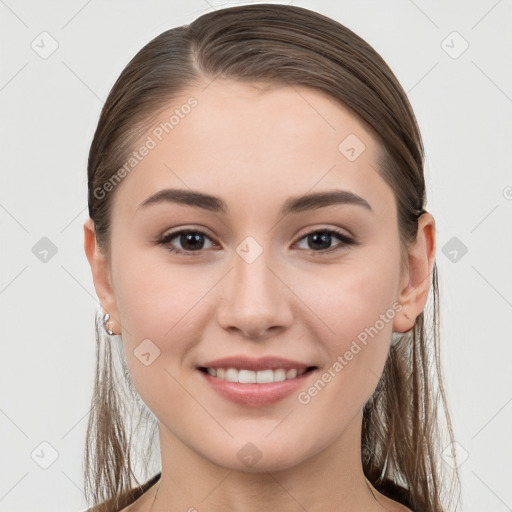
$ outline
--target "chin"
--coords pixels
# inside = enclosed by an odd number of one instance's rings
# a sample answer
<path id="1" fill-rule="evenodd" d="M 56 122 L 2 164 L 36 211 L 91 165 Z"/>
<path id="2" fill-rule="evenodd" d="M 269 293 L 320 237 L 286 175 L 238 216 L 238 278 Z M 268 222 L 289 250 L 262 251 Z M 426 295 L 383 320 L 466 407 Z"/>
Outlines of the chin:
<path id="1" fill-rule="evenodd" d="M 298 443 L 296 447 L 291 445 L 285 446 L 276 446 L 272 443 L 262 440 L 261 442 L 255 441 L 249 441 L 245 442 L 235 441 L 233 447 L 219 447 L 219 451 L 214 454 L 202 454 L 212 462 L 227 469 L 251 473 L 283 471 L 298 465 L 307 458 L 307 453 L 304 452 L 304 446 Z"/>

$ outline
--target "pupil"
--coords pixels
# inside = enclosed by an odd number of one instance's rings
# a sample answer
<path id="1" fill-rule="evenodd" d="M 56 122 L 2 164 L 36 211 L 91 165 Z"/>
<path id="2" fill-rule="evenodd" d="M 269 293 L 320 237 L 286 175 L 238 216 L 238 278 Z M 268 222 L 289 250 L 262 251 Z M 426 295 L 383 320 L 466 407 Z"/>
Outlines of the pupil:
<path id="1" fill-rule="evenodd" d="M 185 250 L 201 248 L 202 245 L 200 240 L 202 236 L 201 234 L 196 233 L 194 234 L 185 234 L 181 235 L 180 243 L 181 243 Z M 188 245 L 189 247 L 186 246 Z"/>
<path id="2" fill-rule="evenodd" d="M 319 240 L 321 245 L 323 241 L 324 243 L 324 247 L 315 247 L 321 249 L 325 249 L 330 247 L 331 237 L 332 236 L 328 233 L 323 232 L 325 233 L 318 234 L 318 233 L 310 235 L 309 236 L 309 242 L 313 244 L 313 248 L 318 240 Z"/>

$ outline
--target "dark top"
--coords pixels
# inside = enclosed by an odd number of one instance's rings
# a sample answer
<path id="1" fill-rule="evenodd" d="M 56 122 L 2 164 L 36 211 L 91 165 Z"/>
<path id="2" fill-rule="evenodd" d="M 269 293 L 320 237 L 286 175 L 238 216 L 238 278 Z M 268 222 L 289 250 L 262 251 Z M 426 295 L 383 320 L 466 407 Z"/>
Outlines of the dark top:
<path id="1" fill-rule="evenodd" d="M 148 481 L 141 486 L 143 490 L 140 494 L 139 496 L 143 494 L 145 492 L 156 483 L 159 479 L 161 475 L 161 473 L 158 473 Z"/>

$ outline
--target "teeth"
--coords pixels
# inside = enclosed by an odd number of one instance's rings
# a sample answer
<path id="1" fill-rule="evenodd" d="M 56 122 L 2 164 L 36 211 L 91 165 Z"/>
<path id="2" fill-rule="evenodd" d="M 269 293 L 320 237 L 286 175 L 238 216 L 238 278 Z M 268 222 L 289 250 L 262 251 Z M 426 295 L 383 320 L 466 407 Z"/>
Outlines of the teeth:
<path id="1" fill-rule="evenodd" d="M 231 382 L 237 382 L 246 384 L 257 383 L 268 383 L 279 382 L 290 379 L 293 379 L 301 375 L 306 372 L 306 368 L 301 370 L 293 369 L 288 370 L 282 369 L 270 369 L 255 371 L 244 369 L 238 370 L 234 368 L 207 368 L 207 372 L 212 376 Z"/>

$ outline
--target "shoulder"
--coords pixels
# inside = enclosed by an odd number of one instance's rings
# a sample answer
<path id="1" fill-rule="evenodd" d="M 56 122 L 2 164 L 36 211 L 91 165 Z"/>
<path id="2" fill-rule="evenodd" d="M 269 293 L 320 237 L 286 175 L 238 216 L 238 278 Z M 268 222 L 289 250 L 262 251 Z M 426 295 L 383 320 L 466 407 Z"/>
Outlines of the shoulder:
<path id="1" fill-rule="evenodd" d="M 395 512 L 413 512 L 413 510 L 404 505 L 397 502 L 395 502 L 397 507 L 397 508 L 394 509 Z"/>
<path id="2" fill-rule="evenodd" d="M 379 494 L 378 502 L 384 507 L 387 512 L 415 512 L 402 503 L 389 498 L 381 494 Z"/>
<path id="3" fill-rule="evenodd" d="M 387 498 L 384 496 L 380 495 L 381 500 L 378 502 L 385 507 L 388 512 L 413 512 L 413 510 L 409 508 L 405 505 L 397 501 Z"/>

